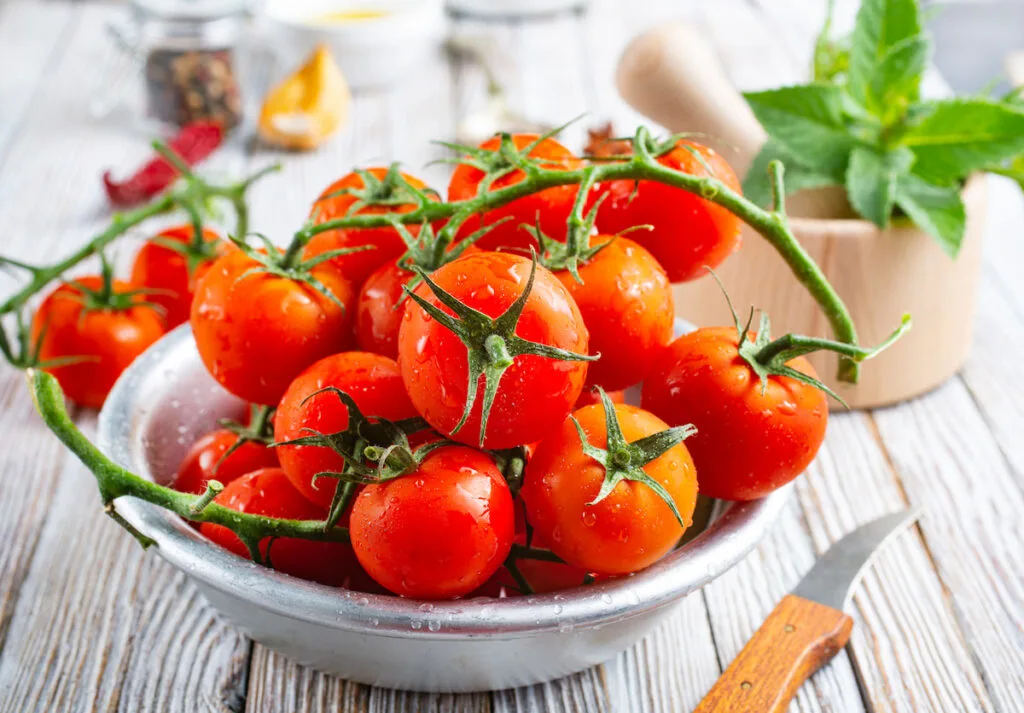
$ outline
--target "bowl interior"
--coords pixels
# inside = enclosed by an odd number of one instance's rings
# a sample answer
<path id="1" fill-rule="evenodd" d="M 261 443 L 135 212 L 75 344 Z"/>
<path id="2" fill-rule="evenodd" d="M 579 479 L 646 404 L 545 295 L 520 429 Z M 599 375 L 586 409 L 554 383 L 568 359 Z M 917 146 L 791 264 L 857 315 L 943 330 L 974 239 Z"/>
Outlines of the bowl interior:
<path id="1" fill-rule="evenodd" d="M 158 551 L 165 559 L 212 587 L 273 612 L 335 628 L 405 636 L 480 636 L 500 631 L 505 635 L 594 624 L 633 616 L 670 603 L 691 592 L 736 563 L 759 542 L 784 505 L 789 489 L 785 488 L 759 501 L 723 505 L 720 516 L 707 525 L 711 502 L 705 509 L 704 523 L 694 526 L 682 546 L 648 569 L 628 577 L 553 594 L 495 600 L 486 598 L 424 604 L 396 597 L 349 592 L 299 580 L 256 565 L 210 543 L 180 518 L 151 504 L 127 497 L 118 502 L 118 510 L 127 520 L 158 543 Z M 116 385 L 100 415 L 98 446 L 108 457 L 141 476 L 164 484 L 169 481 L 192 441 L 216 427 L 219 418 L 240 418 L 246 405 L 223 390 L 207 372 L 198 355 L 187 324 L 165 336 L 133 364 Z"/>

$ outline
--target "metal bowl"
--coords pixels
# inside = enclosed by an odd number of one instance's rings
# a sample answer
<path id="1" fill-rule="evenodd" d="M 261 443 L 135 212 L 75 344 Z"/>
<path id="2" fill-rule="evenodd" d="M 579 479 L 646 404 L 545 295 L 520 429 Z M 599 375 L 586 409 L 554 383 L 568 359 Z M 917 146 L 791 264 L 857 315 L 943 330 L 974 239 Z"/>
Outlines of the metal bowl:
<path id="1" fill-rule="evenodd" d="M 786 503 L 788 488 L 761 500 L 728 505 L 721 516 L 696 537 L 648 569 L 628 577 L 553 594 L 501 599 L 482 598 L 432 603 L 345 591 L 300 580 L 262 567 L 212 544 L 176 516 L 149 503 L 126 497 L 117 507 L 127 520 L 158 543 L 160 556 L 189 575 L 213 606 L 255 640 L 303 664 L 366 684 L 425 691 L 471 691 L 507 688 L 549 680 L 604 662 L 649 633 L 684 598 L 737 563 L 760 542 Z M 202 366 L 187 324 L 166 336 L 135 362 L 118 381 L 99 417 L 99 448 L 114 461 L 147 478 L 165 482 L 174 472 L 189 445 L 224 416 L 239 413 L 243 404 L 218 386 Z"/>

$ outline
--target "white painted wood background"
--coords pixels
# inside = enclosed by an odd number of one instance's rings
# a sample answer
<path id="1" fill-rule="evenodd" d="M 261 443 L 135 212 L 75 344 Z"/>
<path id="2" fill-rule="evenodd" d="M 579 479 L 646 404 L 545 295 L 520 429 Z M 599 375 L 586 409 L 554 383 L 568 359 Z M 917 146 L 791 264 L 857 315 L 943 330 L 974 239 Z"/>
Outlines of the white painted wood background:
<path id="1" fill-rule="evenodd" d="M 850 646 L 800 691 L 792 711 L 1024 712 L 1024 397 L 1018 364 L 1024 353 L 1024 209 L 1014 186 L 995 180 L 974 354 L 962 374 L 934 392 L 902 407 L 833 417 L 825 446 L 779 525 L 750 558 L 684 602 L 666 626 L 604 666 L 547 685 L 470 696 L 411 694 L 361 686 L 305 670 L 251 642 L 216 617 L 187 581 L 104 518 L 92 478 L 41 426 L 18 374 L 4 367 L 0 380 L 0 713 L 87 711 L 173 711 L 288 713 L 303 711 L 549 711 L 684 712 L 692 709 L 772 607 L 829 544 L 863 521 L 912 504 L 927 509 L 920 526 L 882 554 L 854 597 L 856 626 Z M 49 259 L 96 233 L 109 217 L 98 177 L 106 166 L 131 167 L 146 154 L 143 138 L 89 118 L 86 110 L 95 79 L 114 53 L 102 30 L 124 8 L 105 4 L 0 0 L 0 251 L 29 259 Z M 457 31 L 489 36 L 505 60 L 498 69 L 516 107 L 555 124 L 587 110 L 586 126 L 610 117 L 627 133 L 640 119 L 619 102 L 610 79 L 617 56 L 630 35 L 668 18 L 685 19 L 705 27 L 736 83 L 748 89 L 800 79 L 824 5 L 813 0 L 595 0 L 589 15 L 507 24 L 458 21 Z M 261 184 L 254 197 L 253 227 L 270 235 L 287 236 L 304 216 L 314 194 L 353 165 L 402 159 L 414 170 L 440 155 L 428 140 L 451 137 L 457 119 L 483 102 L 481 71 L 437 57 L 417 78 L 394 90 L 357 95 L 349 127 L 323 151 L 305 157 L 246 151 L 241 141 L 219 152 L 207 169 L 234 174 L 283 158 L 285 171 Z M 446 168 L 436 165 L 419 172 L 440 188 L 445 184 Z M 583 126 L 567 131 L 566 143 L 579 147 Z M 83 413 L 79 420 L 90 429 L 94 416 Z"/>

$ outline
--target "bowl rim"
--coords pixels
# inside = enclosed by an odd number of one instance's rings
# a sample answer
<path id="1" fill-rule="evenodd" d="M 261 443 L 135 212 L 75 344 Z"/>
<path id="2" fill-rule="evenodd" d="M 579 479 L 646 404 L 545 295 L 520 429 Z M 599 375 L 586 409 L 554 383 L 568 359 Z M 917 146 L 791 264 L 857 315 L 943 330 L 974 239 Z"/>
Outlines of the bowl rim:
<path id="1" fill-rule="evenodd" d="M 485 597 L 461 600 L 427 602 L 388 595 L 354 592 L 306 581 L 259 566 L 213 544 L 176 515 L 144 501 L 129 497 L 117 500 L 117 511 L 143 534 L 155 540 L 159 556 L 204 585 L 276 615 L 334 629 L 379 636 L 445 639 L 514 638 L 602 625 L 638 616 L 675 602 L 734 566 L 761 542 L 790 499 L 792 483 L 759 500 L 726 504 L 724 511 L 700 535 L 641 572 L 586 587 L 552 593 L 500 599 Z M 182 359 L 199 359 L 188 323 L 164 336 L 132 364 L 118 380 L 99 415 L 97 445 L 105 455 L 143 477 L 153 479 L 146 464 L 129 462 L 142 450 L 134 447 L 135 427 L 147 410 L 145 382 L 166 379 L 169 365 L 180 365 Z"/>

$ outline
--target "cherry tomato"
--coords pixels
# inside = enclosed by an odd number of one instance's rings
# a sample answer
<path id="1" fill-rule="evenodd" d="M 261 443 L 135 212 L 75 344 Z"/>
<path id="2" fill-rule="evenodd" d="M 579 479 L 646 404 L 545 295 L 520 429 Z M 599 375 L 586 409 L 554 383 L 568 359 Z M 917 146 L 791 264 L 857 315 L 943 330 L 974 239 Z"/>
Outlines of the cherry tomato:
<path id="1" fill-rule="evenodd" d="M 426 421 L 439 432 L 463 443 L 478 445 L 485 380 L 481 377 L 470 418 L 457 433 L 452 433 L 463 414 L 467 398 L 468 368 L 467 349 L 460 338 L 414 303 L 406 306 L 399 334 L 399 364 L 411 401 Z M 486 448 L 506 448 L 538 440 L 562 422 L 578 399 L 586 377 L 587 363 L 525 354 L 516 357 L 501 377 L 482 442 Z M 492 318 L 500 317 L 526 289 L 532 265 L 529 259 L 505 253 L 481 252 L 461 257 L 433 272 L 432 279 L 460 302 Z M 537 266 L 534 284 L 516 327 L 516 337 L 583 355 L 587 352 L 588 334 L 577 306 L 559 280 L 547 270 Z M 437 307 L 440 303 L 426 284 L 419 285 L 416 293 Z"/>
<path id="2" fill-rule="evenodd" d="M 337 257 L 332 260 L 340 269 L 343 275 L 356 287 L 360 286 L 367 277 L 380 266 L 401 256 L 406 251 L 406 245 L 397 231 L 392 227 L 356 228 L 332 230 L 316 235 L 305 248 L 304 257 L 309 258 L 333 250 L 368 245 L 374 248 Z M 390 212 L 405 213 L 414 211 L 418 206 L 412 203 L 395 205 L 363 205 L 350 214 L 354 204 L 360 199 L 350 194 L 334 195 L 346 189 L 361 189 L 365 187 L 363 178 L 353 171 L 327 187 L 313 205 L 310 216 L 317 225 L 339 218 L 355 215 L 373 215 Z M 405 180 L 420 190 L 427 190 L 426 184 L 411 175 L 401 173 Z M 376 167 L 366 171 L 379 179 L 384 179 L 388 172 L 388 168 Z M 420 226 L 408 225 L 408 231 L 416 236 Z"/>
<path id="3" fill-rule="evenodd" d="M 819 389 L 784 376 L 768 376 L 766 388 L 739 352 L 736 328 L 703 328 L 679 338 L 663 351 L 645 381 L 642 392 L 642 405 L 671 424 L 693 423 L 698 432 L 686 441 L 698 470 L 701 494 L 728 500 L 758 499 L 788 482 L 808 468 L 825 436 L 828 414 L 827 398 Z M 815 370 L 804 357 L 790 360 L 787 365 L 816 379 Z"/>
<path id="4" fill-rule="evenodd" d="M 384 264 L 371 274 L 363 284 L 358 296 L 356 319 L 356 344 L 362 350 L 383 355 L 393 359 L 397 358 L 398 333 L 407 300 L 403 300 L 403 287 L 414 277 L 414 273 L 399 267 L 396 260 Z"/>
<path id="5" fill-rule="evenodd" d="M 439 599 L 461 597 L 479 588 L 496 572 L 510 551 L 515 527 L 512 496 L 492 456 L 464 446 L 442 446 L 428 455 L 415 472 L 392 480 L 366 486 L 354 501 L 350 524 L 352 545 L 362 566 L 381 585 L 396 594 L 417 599 Z"/>
<path id="6" fill-rule="evenodd" d="M 583 585 L 587 576 L 587 571 L 568 564 L 520 557 L 517 562 L 518 569 L 534 593 L 547 593 L 571 588 Z M 519 498 L 516 510 L 516 544 L 525 546 L 527 541 L 525 508 Z M 535 548 L 551 549 L 544 539 L 535 532 L 529 545 Z M 512 577 L 511 587 L 518 590 L 519 586 Z"/>
<path id="7" fill-rule="evenodd" d="M 243 399 L 259 404 L 274 405 L 299 373 L 319 359 L 346 350 L 351 344 L 355 297 L 350 285 L 333 265 L 325 263 L 313 268 L 311 275 L 335 298 L 329 298 L 309 284 L 259 271 L 259 263 L 240 249 L 220 257 L 198 283 L 191 316 L 191 322 L 199 353 L 208 370 L 224 388 Z"/>
<path id="8" fill-rule="evenodd" d="M 538 537 L 566 562 L 586 571 L 609 575 L 624 574 L 640 570 L 654 563 L 674 547 L 684 532 L 667 503 L 649 486 L 639 481 L 623 480 L 600 502 L 590 505 L 600 492 L 605 475 L 605 468 L 583 451 L 579 435 L 571 419 L 567 419 L 561 427 L 541 442 L 526 468 L 521 495 L 526 505 L 528 519 Z M 697 483 L 695 468 L 685 445 L 678 444 L 643 467 L 644 472 L 666 489 L 688 527 L 696 503 Z M 648 412 L 629 405 L 614 405 L 626 441 L 631 443 L 667 429 L 667 424 Z M 582 408 L 574 413 L 590 445 L 603 449 L 608 445 L 603 405 L 598 404 Z"/>
<path id="9" fill-rule="evenodd" d="M 464 238 L 486 225 L 490 225 L 506 217 L 512 218 L 487 233 L 474 244 L 484 250 L 514 250 L 526 253 L 537 244 L 530 234 L 519 227 L 523 223 L 534 225 L 539 220 L 542 231 L 552 238 L 565 242 L 567 221 L 578 192 L 578 185 L 571 184 L 548 188 L 534 194 L 520 198 L 506 205 L 465 221 L 458 231 L 458 239 Z M 546 138 L 535 146 L 528 154 L 532 158 L 543 159 L 545 168 L 574 170 L 583 166 L 582 161 L 554 139 Z M 477 168 L 461 163 L 453 173 L 448 190 L 449 202 L 475 198 L 485 174 Z M 491 184 L 492 191 L 520 183 L 526 175 L 518 168 L 502 176 Z M 511 137 L 517 149 L 522 149 L 539 139 L 537 134 L 515 134 Z M 496 136 L 479 145 L 481 149 L 496 151 L 500 146 L 501 138 Z"/>
<path id="10" fill-rule="evenodd" d="M 591 239 L 593 245 L 610 242 L 578 270 L 583 283 L 578 282 L 570 272 L 562 270 L 555 273 L 574 299 L 579 308 L 590 335 L 591 354 L 600 354 L 601 358 L 588 366 L 587 385 L 598 385 L 611 390 L 620 390 L 643 380 L 659 348 L 670 342 L 673 333 L 674 307 L 671 286 L 663 269 L 649 252 L 628 238 L 599 235 Z"/>
<path id="11" fill-rule="evenodd" d="M 278 407 L 275 420 L 275 440 L 280 443 L 311 435 L 311 431 L 328 434 L 345 431 L 349 425 L 348 411 L 337 395 L 330 392 L 310 396 L 327 387 L 334 387 L 350 396 L 365 416 L 383 418 L 393 421 L 416 417 L 416 413 L 405 391 L 398 366 L 392 359 L 375 354 L 360 352 L 346 352 L 322 359 L 304 371 L 289 387 Z M 345 463 L 344 458 L 330 448 L 322 446 L 279 446 L 276 450 L 282 466 L 295 487 L 311 501 L 323 507 L 330 506 L 337 487 L 337 480 L 328 478 L 313 479 L 316 474 L 324 472 L 341 472 Z"/>
<path id="12" fill-rule="evenodd" d="M 31 327 L 31 343 L 38 346 L 38 357 L 41 362 L 79 357 L 81 361 L 44 369 L 56 377 L 67 397 L 80 406 L 97 409 L 101 407 L 116 380 L 132 361 L 163 335 L 163 322 L 155 309 L 141 304 L 146 297 L 127 295 L 135 288 L 119 279 L 111 282 L 112 300 L 102 298 L 104 278 L 99 276 L 87 276 L 59 286 L 44 299 L 34 316 Z"/>
<path id="13" fill-rule="evenodd" d="M 238 435 L 227 429 L 218 429 L 203 436 L 192 445 L 179 467 L 173 486 L 179 491 L 198 494 L 204 492 L 208 481 L 215 480 L 224 485 L 258 469 L 278 466 L 278 458 L 273 449 L 257 441 L 246 442 L 224 457 L 228 450 L 238 442 Z"/>
<path id="14" fill-rule="evenodd" d="M 194 229 L 190 224 L 164 230 L 152 240 L 145 243 L 136 255 L 133 265 L 131 281 L 135 285 L 155 290 L 146 296 L 146 300 L 162 307 L 164 311 L 163 318 L 168 331 L 188 321 L 196 282 L 209 268 L 215 259 L 231 248 L 231 244 L 222 240 L 216 232 L 210 229 L 203 228 L 203 248 L 192 247 Z M 179 250 L 161 243 L 182 244 Z"/>
<path id="15" fill-rule="evenodd" d="M 741 220 L 725 208 L 683 190 L 652 181 L 630 181 L 622 180 L 603 185 L 599 190 L 608 196 L 598 209 L 597 226 L 601 232 L 616 234 L 636 225 L 652 225 L 653 230 L 631 232 L 630 237 L 651 252 L 664 269 L 672 283 L 693 280 L 705 274 L 705 266 L 714 268 L 739 247 Z M 725 159 L 711 149 L 687 140 L 680 140 L 674 149 L 657 159 L 663 165 L 697 176 L 709 176 L 706 163 L 715 177 L 737 192 L 741 190 L 737 177 Z M 700 154 L 703 160 L 697 158 L 692 151 Z"/>
<path id="16" fill-rule="evenodd" d="M 280 468 L 264 468 L 245 475 L 231 482 L 214 500 L 218 504 L 240 512 L 277 518 L 301 520 L 323 520 L 326 516 L 326 509 L 318 507 L 304 498 L 292 485 Z M 278 538 L 272 541 L 269 537 L 261 541 L 259 547 L 262 559 L 266 560 L 268 551 L 273 568 L 286 574 L 332 586 L 344 586 L 358 569 L 351 546 L 342 542 L 322 542 L 293 538 Z M 207 522 L 200 525 L 200 532 L 216 544 L 242 557 L 249 558 L 251 554 L 234 532 L 223 526 Z"/>

